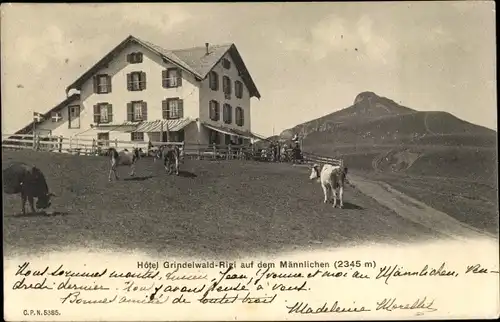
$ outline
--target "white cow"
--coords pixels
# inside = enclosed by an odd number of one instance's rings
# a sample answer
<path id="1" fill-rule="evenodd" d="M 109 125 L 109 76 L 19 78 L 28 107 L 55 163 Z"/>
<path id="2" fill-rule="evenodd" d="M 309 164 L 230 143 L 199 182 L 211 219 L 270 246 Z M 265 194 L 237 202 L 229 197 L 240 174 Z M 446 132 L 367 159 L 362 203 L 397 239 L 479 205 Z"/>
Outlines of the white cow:
<path id="1" fill-rule="evenodd" d="M 116 172 L 117 167 L 122 165 L 126 166 L 130 166 L 131 170 L 130 176 L 135 176 L 135 167 L 136 163 L 140 156 L 142 150 L 137 148 L 133 148 L 131 152 L 126 149 L 119 152 L 114 148 L 109 148 L 108 151 L 110 157 L 110 161 L 111 167 L 109 173 L 108 180 L 111 181 L 111 174 L 114 173 L 115 179 L 118 180 L 119 178 Z"/>
<path id="2" fill-rule="evenodd" d="M 321 183 L 322 188 L 324 192 L 324 203 L 329 203 L 329 191 L 333 192 L 332 193 L 333 201 L 333 207 L 336 207 L 337 203 L 337 190 L 338 192 L 340 204 L 339 207 L 343 209 L 343 191 L 347 173 L 348 170 L 345 166 L 343 169 L 339 166 L 335 166 L 330 164 L 325 164 L 321 170 L 318 164 L 314 164 L 311 169 L 310 180 L 317 179 L 317 181 Z"/>

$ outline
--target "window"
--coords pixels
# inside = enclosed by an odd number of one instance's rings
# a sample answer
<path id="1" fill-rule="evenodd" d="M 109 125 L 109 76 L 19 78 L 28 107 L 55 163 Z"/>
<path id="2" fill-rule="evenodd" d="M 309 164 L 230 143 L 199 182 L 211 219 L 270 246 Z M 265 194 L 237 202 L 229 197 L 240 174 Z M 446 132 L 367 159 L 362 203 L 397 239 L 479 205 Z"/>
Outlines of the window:
<path id="1" fill-rule="evenodd" d="M 144 141 L 144 132 L 132 132 L 131 135 L 131 141 Z"/>
<path id="2" fill-rule="evenodd" d="M 209 136 L 209 144 L 214 144 L 216 145 L 220 143 L 220 137 L 218 132 L 214 130 L 208 130 L 210 131 Z"/>
<path id="3" fill-rule="evenodd" d="M 177 68 L 169 68 L 163 71 L 162 72 L 162 84 L 164 88 L 173 88 L 182 86 L 182 73 L 181 69 Z"/>
<path id="4" fill-rule="evenodd" d="M 231 67 L 231 63 L 228 59 L 224 58 L 222 60 L 222 66 L 226 69 L 230 69 Z"/>
<path id="5" fill-rule="evenodd" d="M 176 119 L 183 118 L 183 100 L 182 100 L 178 98 L 168 98 L 162 102 L 162 118 L 167 120 L 172 119 Z"/>
<path id="6" fill-rule="evenodd" d="M 79 129 L 80 127 L 80 106 L 78 105 L 74 105 L 72 106 L 68 106 L 68 128 L 73 129 Z"/>
<path id="7" fill-rule="evenodd" d="M 101 75 L 94 76 L 93 82 L 94 86 L 94 93 L 98 94 L 102 94 L 111 93 L 111 76 L 105 74 L 101 74 Z"/>
<path id="8" fill-rule="evenodd" d="M 214 100 L 211 100 L 209 103 L 209 118 L 214 121 L 219 121 L 220 117 L 220 107 L 218 102 Z"/>
<path id="9" fill-rule="evenodd" d="M 143 54 L 139 52 L 135 52 L 127 55 L 127 61 L 132 64 L 142 63 L 143 61 Z"/>
<path id="10" fill-rule="evenodd" d="M 236 81 L 235 84 L 235 94 L 237 98 L 242 98 L 243 96 L 243 83 L 239 81 Z"/>
<path id="11" fill-rule="evenodd" d="M 236 107 L 235 111 L 235 115 L 236 119 L 235 121 L 238 126 L 243 126 L 244 124 L 244 112 L 242 108 L 240 107 Z"/>
<path id="12" fill-rule="evenodd" d="M 109 132 L 104 132 L 106 133 L 98 133 L 97 136 L 97 141 L 98 139 L 97 145 L 100 146 L 109 146 L 109 142 L 110 138 L 109 136 Z M 98 142 L 102 140 L 103 142 Z"/>
<path id="13" fill-rule="evenodd" d="M 209 86 L 212 90 L 217 91 L 219 88 L 219 78 L 218 74 L 214 71 L 211 71 L 209 74 Z"/>
<path id="14" fill-rule="evenodd" d="M 224 123 L 231 124 L 232 122 L 232 109 L 231 105 L 227 104 L 224 104 L 223 109 L 223 119 Z"/>
<path id="15" fill-rule="evenodd" d="M 225 93 L 225 97 L 226 99 L 230 99 L 231 97 L 231 90 L 232 90 L 231 86 L 231 82 L 229 77 L 227 76 L 223 76 L 223 92 Z"/>
<path id="16" fill-rule="evenodd" d="M 95 105 L 94 106 L 94 123 L 111 123 L 113 120 L 112 105 L 108 103 L 100 103 Z"/>
<path id="17" fill-rule="evenodd" d="M 127 89 L 130 91 L 138 91 L 145 90 L 146 88 L 146 73 L 142 72 L 133 72 L 128 74 L 127 75 Z"/>
<path id="18" fill-rule="evenodd" d="M 133 119 L 136 120 L 142 120 L 142 103 L 140 102 L 134 102 L 132 103 L 133 107 L 133 111 L 134 115 Z"/>
<path id="19" fill-rule="evenodd" d="M 146 121 L 147 119 L 147 103 L 143 101 L 133 101 L 127 104 L 127 121 L 137 122 L 140 121 Z"/>
<path id="20" fill-rule="evenodd" d="M 101 105 L 100 108 L 100 119 L 99 123 L 108 123 L 108 106 L 106 105 Z"/>

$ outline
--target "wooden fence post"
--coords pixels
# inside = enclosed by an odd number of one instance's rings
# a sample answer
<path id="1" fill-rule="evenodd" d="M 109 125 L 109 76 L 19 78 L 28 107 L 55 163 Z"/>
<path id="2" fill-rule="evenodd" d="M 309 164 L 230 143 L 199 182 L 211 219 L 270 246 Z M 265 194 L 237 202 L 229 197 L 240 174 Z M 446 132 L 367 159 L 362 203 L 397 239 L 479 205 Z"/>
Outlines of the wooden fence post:
<path id="1" fill-rule="evenodd" d="M 215 161 L 217 159 L 216 150 L 217 152 L 216 147 L 216 146 L 214 143 L 213 148 L 213 157 Z"/>

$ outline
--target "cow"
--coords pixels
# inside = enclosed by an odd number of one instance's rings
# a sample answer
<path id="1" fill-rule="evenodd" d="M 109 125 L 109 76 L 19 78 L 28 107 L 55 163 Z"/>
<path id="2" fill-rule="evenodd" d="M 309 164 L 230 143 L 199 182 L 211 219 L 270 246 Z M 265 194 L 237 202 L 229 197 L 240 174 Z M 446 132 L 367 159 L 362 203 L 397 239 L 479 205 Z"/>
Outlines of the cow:
<path id="1" fill-rule="evenodd" d="M 114 148 L 108 148 L 108 153 L 110 157 L 111 168 L 110 168 L 108 180 L 111 181 L 111 174 L 114 173 L 115 179 L 119 181 L 119 178 L 116 171 L 117 167 L 123 165 L 130 166 L 131 168 L 130 176 L 135 176 L 135 167 L 137 160 L 140 158 L 141 150 L 142 149 L 134 148 L 131 152 L 126 149 L 119 152 Z"/>
<path id="2" fill-rule="evenodd" d="M 163 159 L 163 163 L 166 171 L 167 171 L 169 175 L 172 174 L 172 166 L 175 166 L 175 175 L 179 175 L 180 152 L 180 148 L 176 145 L 172 146 L 166 146 L 164 145 L 160 147 L 161 154 Z"/>
<path id="3" fill-rule="evenodd" d="M 27 199 L 33 214 L 37 212 L 34 205 L 34 198 L 37 198 L 36 204 L 36 208 L 41 209 L 46 209 L 50 207 L 51 203 L 51 197 L 56 195 L 50 192 L 44 175 L 41 170 L 36 167 L 20 162 L 13 162 L 3 170 L 3 186 L 5 194 L 20 194 L 22 202 L 22 213 L 26 214 L 25 204 Z"/>
<path id="4" fill-rule="evenodd" d="M 333 192 L 332 193 L 333 201 L 333 207 L 335 208 L 337 204 L 337 190 L 338 192 L 340 204 L 339 207 L 343 209 L 343 193 L 344 185 L 346 181 L 346 176 L 348 171 L 347 167 L 336 166 L 329 164 L 324 165 L 320 173 L 320 167 L 318 164 L 314 164 L 311 169 L 310 179 L 312 180 L 317 179 L 318 182 L 320 182 L 324 193 L 324 203 L 329 203 L 329 191 Z"/>

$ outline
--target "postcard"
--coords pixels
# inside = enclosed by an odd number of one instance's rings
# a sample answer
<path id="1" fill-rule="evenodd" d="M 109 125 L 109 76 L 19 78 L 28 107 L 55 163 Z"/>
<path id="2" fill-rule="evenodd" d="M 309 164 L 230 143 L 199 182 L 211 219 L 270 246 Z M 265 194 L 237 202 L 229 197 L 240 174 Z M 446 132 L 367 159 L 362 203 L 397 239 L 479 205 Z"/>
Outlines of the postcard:
<path id="1" fill-rule="evenodd" d="M 265 3 L 123 3 L 35 4 L 5 3 L 1 4 L 3 236 L 4 240 L 4 320 L 9 321 L 378 320 L 498 318 L 500 310 L 495 5 L 492 1 Z"/>

